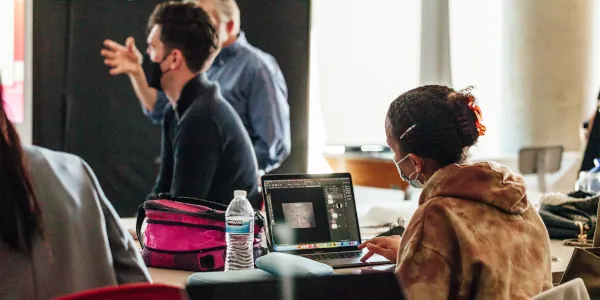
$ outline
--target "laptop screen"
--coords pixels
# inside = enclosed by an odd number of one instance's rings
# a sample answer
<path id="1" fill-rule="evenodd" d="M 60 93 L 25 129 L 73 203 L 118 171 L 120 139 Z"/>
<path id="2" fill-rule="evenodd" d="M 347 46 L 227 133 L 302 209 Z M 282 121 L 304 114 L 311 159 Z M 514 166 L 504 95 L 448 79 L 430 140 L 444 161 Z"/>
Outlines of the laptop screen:
<path id="1" fill-rule="evenodd" d="M 263 188 L 269 221 L 269 227 L 272 238 L 273 250 L 279 252 L 311 250 L 324 250 L 343 247 L 357 247 L 360 243 L 360 237 L 351 179 L 350 174 L 334 174 L 332 175 L 268 175 L 263 178 Z"/>

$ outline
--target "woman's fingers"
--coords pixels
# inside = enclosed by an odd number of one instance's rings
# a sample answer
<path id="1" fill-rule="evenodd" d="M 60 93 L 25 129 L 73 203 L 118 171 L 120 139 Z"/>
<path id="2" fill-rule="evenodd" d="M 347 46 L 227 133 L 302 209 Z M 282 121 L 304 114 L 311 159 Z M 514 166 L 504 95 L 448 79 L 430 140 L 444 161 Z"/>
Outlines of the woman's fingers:
<path id="1" fill-rule="evenodd" d="M 369 244 L 368 243 L 367 248 L 369 251 L 369 253 L 374 253 L 384 257 L 389 260 L 391 261 L 395 261 L 397 255 L 398 249 L 394 247 L 395 248 L 384 248 L 373 244 Z"/>

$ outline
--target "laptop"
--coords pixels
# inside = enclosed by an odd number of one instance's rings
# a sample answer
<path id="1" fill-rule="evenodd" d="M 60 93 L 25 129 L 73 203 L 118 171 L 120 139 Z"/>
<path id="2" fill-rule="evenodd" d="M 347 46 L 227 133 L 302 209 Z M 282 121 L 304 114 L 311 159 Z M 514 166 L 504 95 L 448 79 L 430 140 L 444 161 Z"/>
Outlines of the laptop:
<path id="1" fill-rule="evenodd" d="M 267 216 L 267 243 L 270 251 L 297 255 L 330 265 L 334 268 L 339 268 L 393 264 L 388 260 L 380 255 L 375 255 L 365 262 L 360 261 L 361 257 L 367 253 L 366 249 L 358 250 L 361 240 L 351 175 L 347 173 L 334 173 L 332 174 L 286 174 L 266 175 L 262 176 L 262 182 L 263 194 Z"/>
<path id="2" fill-rule="evenodd" d="M 251 299 L 272 300 L 321 300 L 342 299 L 346 300 L 385 299 L 406 299 L 403 290 L 392 272 L 377 273 L 357 275 L 344 275 L 317 277 L 283 278 L 262 280 L 247 282 L 215 283 L 190 284 L 185 287 L 190 300 L 226 300 L 230 299 L 241 300 Z"/>

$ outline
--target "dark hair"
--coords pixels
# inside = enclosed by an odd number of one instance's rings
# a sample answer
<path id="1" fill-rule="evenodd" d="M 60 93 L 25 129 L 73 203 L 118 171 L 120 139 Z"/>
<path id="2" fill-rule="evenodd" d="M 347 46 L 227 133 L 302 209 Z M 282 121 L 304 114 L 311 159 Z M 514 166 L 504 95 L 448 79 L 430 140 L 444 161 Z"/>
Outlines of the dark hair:
<path id="1" fill-rule="evenodd" d="M 42 221 L 40 209 L 34 192 L 32 183 L 26 168 L 21 143 L 15 128 L 8 118 L 4 105 L 2 84 L 0 78 L 0 125 L 1 131 L 0 140 L 0 234 L 2 241 L 12 250 L 24 253 L 31 253 L 34 236 L 42 236 Z"/>
<path id="2" fill-rule="evenodd" d="M 479 137 L 476 113 L 469 107 L 469 103 L 476 101 L 469 88 L 458 92 L 449 87 L 433 85 L 428 85 L 411 90 L 401 95 L 393 101 L 389 108 L 387 116 L 391 124 L 394 137 L 398 140 L 403 151 L 435 160 L 443 167 L 450 164 L 463 162 L 467 158 L 468 148 L 476 143 Z M 415 125 L 401 140 L 400 137 L 407 129 Z"/>
<path id="3" fill-rule="evenodd" d="M 152 29 L 155 25 L 161 25 L 161 31 L 160 39 L 165 45 L 168 51 L 177 49 L 181 51 L 186 61 L 188 68 L 194 72 L 201 70 L 213 51 L 217 48 L 217 31 L 212 21 L 207 13 L 201 8 L 194 3 L 184 3 L 171 1 L 158 4 L 148 20 L 148 31 Z"/>

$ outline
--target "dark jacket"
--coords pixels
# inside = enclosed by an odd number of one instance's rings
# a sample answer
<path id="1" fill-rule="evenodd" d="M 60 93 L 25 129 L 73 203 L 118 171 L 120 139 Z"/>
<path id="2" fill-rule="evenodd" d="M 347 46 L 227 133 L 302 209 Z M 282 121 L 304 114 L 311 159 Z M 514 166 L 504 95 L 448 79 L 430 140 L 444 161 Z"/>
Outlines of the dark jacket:
<path id="1" fill-rule="evenodd" d="M 166 109 L 163 125 L 161 166 L 153 193 L 168 193 L 174 196 L 193 197 L 227 205 L 233 199 L 234 190 L 245 190 L 253 207 L 260 208 L 261 201 L 258 191 L 258 168 L 251 141 L 239 117 L 221 95 L 217 85 L 208 81 L 203 74 L 189 81 L 183 88 L 175 109 L 170 104 Z"/>

